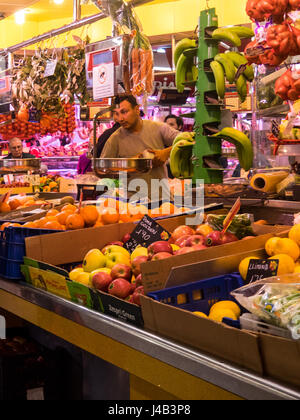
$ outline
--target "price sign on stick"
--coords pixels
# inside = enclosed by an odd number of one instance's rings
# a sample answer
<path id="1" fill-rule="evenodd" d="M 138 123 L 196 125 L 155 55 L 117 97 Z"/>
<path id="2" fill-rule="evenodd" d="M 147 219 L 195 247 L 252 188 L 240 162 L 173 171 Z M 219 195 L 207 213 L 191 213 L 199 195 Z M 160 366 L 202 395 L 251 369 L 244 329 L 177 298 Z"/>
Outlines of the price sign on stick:
<path id="1" fill-rule="evenodd" d="M 227 230 L 228 229 L 237 213 L 239 212 L 241 205 L 240 197 L 239 197 L 229 212 L 223 223 L 223 227 L 222 234 L 224 234 Z"/>

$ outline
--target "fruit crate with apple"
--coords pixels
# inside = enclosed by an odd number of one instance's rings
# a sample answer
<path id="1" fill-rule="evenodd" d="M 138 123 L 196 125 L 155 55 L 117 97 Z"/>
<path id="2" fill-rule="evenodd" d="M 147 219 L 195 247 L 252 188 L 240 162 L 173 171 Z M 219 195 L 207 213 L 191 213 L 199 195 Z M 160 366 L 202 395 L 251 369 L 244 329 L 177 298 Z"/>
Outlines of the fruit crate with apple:
<path id="1" fill-rule="evenodd" d="M 152 298 L 159 302 L 174 306 L 191 312 L 200 312 L 204 316 L 208 316 L 212 307 L 216 302 L 225 301 L 232 301 L 236 303 L 235 299 L 230 294 L 230 292 L 244 285 L 242 277 L 237 273 L 234 273 L 225 275 L 214 277 L 205 280 L 201 280 L 178 286 L 168 288 L 148 293 L 148 297 Z M 227 317 L 222 318 L 224 323 L 233 327 L 240 328 L 240 323 L 238 319 Z"/>
<path id="2" fill-rule="evenodd" d="M 1 226 L 5 226 L 2 230 L 0 227 L 0 275 L 9 280 L 19 280 L 23 279 L 20 267 L 23 262 L 23 258 L 26 254 L 25 242 L 25 238 L 58 232 L 53 230 L 45 229 L 37 229 L 22 227 L 22 223 L 15 223 L 2 221 Z"/>

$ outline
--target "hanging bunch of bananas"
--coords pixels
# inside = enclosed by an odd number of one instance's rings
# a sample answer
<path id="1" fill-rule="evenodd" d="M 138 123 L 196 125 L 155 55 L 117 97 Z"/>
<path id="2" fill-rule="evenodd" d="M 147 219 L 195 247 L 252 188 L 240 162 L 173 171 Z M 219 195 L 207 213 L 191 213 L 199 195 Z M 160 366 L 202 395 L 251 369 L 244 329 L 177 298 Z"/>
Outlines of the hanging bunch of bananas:
<path id="1" fill-rule="evenodd" d="M 170 168 L 172 173 L 175 178 L 181 178 L 185 179 L 193 177 L 193 165 L 192 161 L 193 151 L 193 147 L 195 143 L 195 132 L 185 132 L 181 133 L 175 138 L 170 156 Z"/>
<path id="2" fill-rule="evenodd" d="M 223 100 L 225 96 L 225 83 L 227 78 L 229 83 L 235 83 L 241 102 L 245 102 L 247 95 L 247 81 L 252 82 L 254 78 L 254 72 L 252 66 L 248 64 L 248 60 L 240 53 L 231 51 L 224 54 L 218 54 L 210 64 L 212 70 L 214 74 L 218 96 Z M 236 47 L 241 47 L 241 38 L 252 38 L 255 34 L 251 28 L 237 26 L 216 29 L 212 34 L 212 38 L 217 40 L 226 42 Z M 244 66 L 244 71 L 237 77 L 240 66 Z"/>
<path id="3" fill-rule="evenodd" d="M 252 66 L 247 64 L 249 63 L 242 53 L 234 52 L 228 51 L 230 52 L 217 54 L 214 59 L 210 64 L 212 70 L 214 75 L 216 84 L 216 88 L 218 95 L 223 100 L 225 96 L 225 87 L 226 79 L 231 84 L 235 83 L 238 94 L 242 103 L 246 100 L 247 94 L 247 81 L 252 82 L 254 78 L 254 71 Z M 245 66 L 245 70 L 236 78 L 238 71 L 241 66 Z"/>
<path id="4" fill-rule="evenodd" d="M 253 164 L 253 149 L 251 141 L 244 133 L 236 129 L 230 127 L 226 127 L 219 132 L 213 135 L 213 136 L 221 139 L 226 140 L 235 145 L 237 152 L 239 161 L 242 168 L 246 171 L 250 170 Z"/>
<path id="5" fill-rule="evenodd" d="M 174 62 L 176 69 L 175 81 L 178 92 L 182 93 L 185 87 L 184 83 L 187 82 L 196 81 L 198 77 L 198 70 L 194 62 L 194 58 L 197 54 L 196 48 L 197 44 L 196 40 L 185 38 L 177 43 L 175 47 L 174 54 Z"/>

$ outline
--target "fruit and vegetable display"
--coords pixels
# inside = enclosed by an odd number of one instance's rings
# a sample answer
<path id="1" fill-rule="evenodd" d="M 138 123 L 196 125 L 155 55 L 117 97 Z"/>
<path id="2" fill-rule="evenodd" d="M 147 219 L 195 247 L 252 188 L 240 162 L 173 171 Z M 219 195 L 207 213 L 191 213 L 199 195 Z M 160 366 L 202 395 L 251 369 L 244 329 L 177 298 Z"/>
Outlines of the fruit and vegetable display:
<path id="1" fill-rule="evenodd" d="M 283 99 L 275 93 L 275 85 L 273 84 L 269 84 L 267 85 L 258 85 L 257 94 L 257 106 L 259 110 L 267 109 L 275 106 L 282 105 L 283 103 Z"/>
<path id="2" fill-rule="evenodd" d="M 40 178 L 40 192 L 59 192 L 60 184 L 60 176 L 58 175 L 48 175 Z"/>
<path id="3" fill-rule="evenodd" d="M 184 83 L 197 80 L 198 76 L 198 70 L 194 63 L 194 58 L 197 54 L 197 50 L 196 48 L 197 44 L 196 40 L 185 38 L 177 43 L 175 47 L 174 56 L 174 63 L 176 67 L 175 80 L 176 87 L 178 92 L 182 93 L 186 87 Z"/>
<path id="4" fill-rule="evenodd" d="M 188 178 L 193 177 L 193 162 L 192 164 L 193 147 L 195 144 L 195 133 L 191 132 L 186 132 L 184 133 L 180 133 L 174 140 L 170 156 L 170 166 L 172 174 L 176 178 Z"/>
<path id="5" fill-rule="evenodd" d="M 297 101 L 300 97 L 300 71 L 298 70 L 293 73 L 291 69 L 288 69 L 283 75 L 276 80 L 275 87 L 275 93 L 284 100 Z M 297 75 L 297 79 L 294 78 L 296 74 Z"/>
<path id="6" fill-rule="evenodd" d="M 0 212 L 1 214 L 8 213 L 15 210 L 19 210 L 33 206 L 42 206 L 47 204 L 47 202 L 43 200 L 39 199 L 38 195 L 31 196 L 24 194 L 16 195 L 12 195 L 11 197 L 10 193 L 6 193 L 1 197 L 0 208 Z M 2 225 L 1 225 L 1 230 L 2 230 L 6 227 Z"/>

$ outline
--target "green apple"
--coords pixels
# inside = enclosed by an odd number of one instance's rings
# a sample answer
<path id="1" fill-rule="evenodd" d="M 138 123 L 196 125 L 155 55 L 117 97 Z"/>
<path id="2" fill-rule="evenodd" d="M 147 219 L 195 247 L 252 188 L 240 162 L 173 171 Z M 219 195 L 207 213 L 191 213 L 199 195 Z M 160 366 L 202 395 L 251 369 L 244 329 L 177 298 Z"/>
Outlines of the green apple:
<path id="1" fill-rule="evenodd" d="M 90 285 L 90 273 L 86 272 L 81 272 L 83 273 L 80 273 L 76 279 L 76 283 L 77 282 L 89 287 Z"/>
<path id="2" fill-rule="evenodd" d="M 133 253 L 131 255 L 131 261 L 133 261 L 136 257 L 141 256 L 148 256 L 148 252 L 147 248 L 139 246 L 133 251 Z"/>
<path id="3" fill-rule="evenodd" d="M 86 272 L 90 273 L 95 270 L 106 266 L 106 256 L 98 249 L 93 249 L 88 252 L 84 258 L 83 263 L 83 270 Z"/>
<path id="4" fill-rule="evenodd" d="M 102 268 L 100 268 L 95 270 L 90 273 L 90 280 L 91 282 L 93 277 L 96 273 L 100 272 L 104 272 L 108 274 L 112 273 L 111 272 L 111 269 L 110 269 L 106 267 Z"/>
<path id="5" fill-rule="evenodd" d="M 128 266 L 131 267 L 130 258 L 123 254 L 125 253 L 118 252 L 114 252 L 107 255 L 106 267 L 111 269 L 117 264 L 123 264 Z"/>
<path id="6" fill-rule="evenodd" d="M 121 253 L 125 256 L 130 260 L 130 253 L 124 248 L 120 246 L 116 245 L 112 245 L 105 247 L 105 255 L 108 255 L 112 253 Z"/>
<path id="7" fill-rule="evenodd" d="M 83 268 L 77 268 L 73 269 L 69 274 L 69 277 L 71 281 L 76 281 L 77 278 L 79 274 L 81 274 L 83 272 Z"/>

